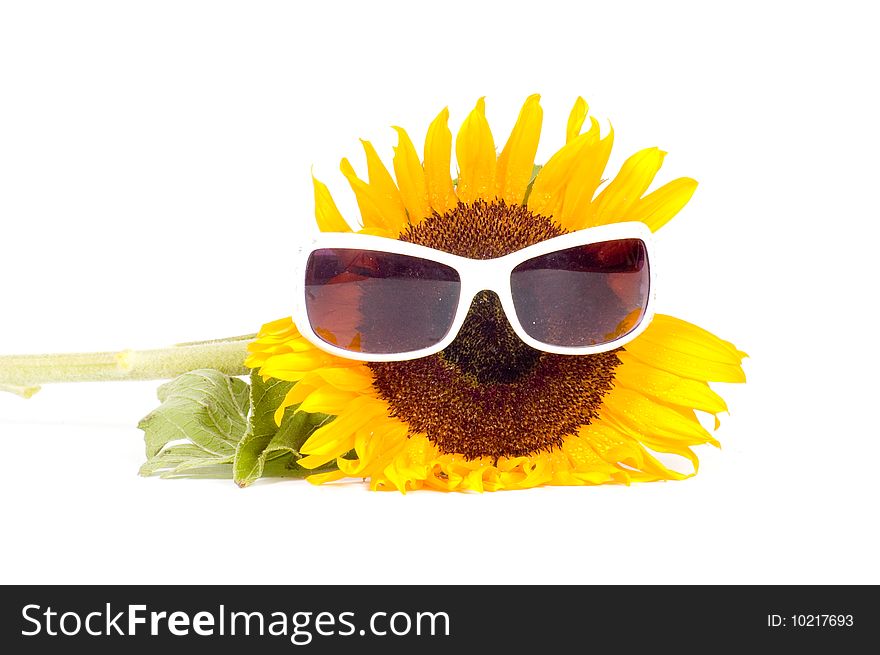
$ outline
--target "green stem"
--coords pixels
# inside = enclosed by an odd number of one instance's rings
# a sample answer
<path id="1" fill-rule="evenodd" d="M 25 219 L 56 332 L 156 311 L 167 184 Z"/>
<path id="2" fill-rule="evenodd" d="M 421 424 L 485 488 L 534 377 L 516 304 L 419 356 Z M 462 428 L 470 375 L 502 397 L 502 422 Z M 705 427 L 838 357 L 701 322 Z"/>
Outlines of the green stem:
<path id="1" fill-rule="evenodd" d="M 229 375 L 245 375 L 249 370 L 243 365 L 247 354 L 247 345 L 257 335 L 246 335 L 222 339 L 178 344 L 167 348 L 151 350 L 65 354 L 23 355 L 0 356 L 0 391 L 7 391 L 26 397 L 33 395 L 42 384 L 66 382 L 147 380 L 170 379 L 195 369 L 208 368 L 219 370 Z"/>

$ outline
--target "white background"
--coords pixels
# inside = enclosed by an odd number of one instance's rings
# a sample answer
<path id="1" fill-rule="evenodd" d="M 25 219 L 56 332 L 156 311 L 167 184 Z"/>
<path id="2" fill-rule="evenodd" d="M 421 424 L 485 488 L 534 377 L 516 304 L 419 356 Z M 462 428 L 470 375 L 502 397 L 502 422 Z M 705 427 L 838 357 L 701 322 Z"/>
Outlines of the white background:
<path id="1" fill-rule="evenodd" d="M 30 400 L 0 395 L 0 582 L 567 583 L 878 583 L 878 474 L 876 289 L 878 248 L 876 63 L 880 58 L 869 3 L 704 3 L 471 2 L 393 3 L 33 2 L 0 4 L 0 353 L 138 348 L 253 332 L 264 322 L 289 314 L 290 253 L 312 213 L 310 165 L 331 187 L 349 217 L 355 205 L 337 166 L 343 155 L 364 170 L 357 138 L 368 138 L 389 158 L 393 124 L 405 125 L 419 144 L 429 121 L 448 103 L 453 130 L 483 94 L 498 145 L 503 143 L 524 97 L 542 92 L 546 120 L 539 161 L 561 146 L 568 110 L 578 93 L 617 131 L 610 173 L 634 150 L 655 144 L 670 152 L 657 182 L 688 174 L 702 183 L 691 203 L 658 237 L 664 264 L 658 308 L 704 326 L 749 352 L 747 386 L 718 385 L 732 409 L 718 433 L 724 449 L 701 448 L 702 471 L 688 482 L 597 488 L 552 488 L 491 494 L 371 493 L 359 484 L 318 488 L 296 481 L 259 483 L 244 491 L 225 481 L 167 481 L 137 477 L 144 449 L 136 421 L 155 406 L 155 383 L 52 385 Z"/>

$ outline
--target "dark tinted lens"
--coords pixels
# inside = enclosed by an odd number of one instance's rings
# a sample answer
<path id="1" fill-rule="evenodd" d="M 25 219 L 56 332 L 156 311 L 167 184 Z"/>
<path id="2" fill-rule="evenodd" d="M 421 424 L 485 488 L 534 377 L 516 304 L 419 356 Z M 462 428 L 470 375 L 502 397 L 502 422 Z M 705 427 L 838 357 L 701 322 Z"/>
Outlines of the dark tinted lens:
<path id="1" fill-rule="evenodd" d="M 532 337 L 546 344 L 567 347 L 598 345 L 612 341 L 630 332 L 644 316 L 649 292 L 649 270 L 645 245 L 640 239 L 623 239 L 576 247 L 544 255 L 524 262 L 515 268 L 511 277 L 512 293 L 517 316 L 525 331 Z"/>
<path id="2" fill-rule="evenodd" d="M 460 280 L 456 271 L 448 266 L 420 258 L 376 251 L 334 248 L 316 250 L 309 256 L 305 276 L 305 296 L 308 318 L 314 330 L 323 340 L 346 350 L 374 354 L 404 353 L 435 345 L 445 337 L 452 324 L 460 293 Z"/>

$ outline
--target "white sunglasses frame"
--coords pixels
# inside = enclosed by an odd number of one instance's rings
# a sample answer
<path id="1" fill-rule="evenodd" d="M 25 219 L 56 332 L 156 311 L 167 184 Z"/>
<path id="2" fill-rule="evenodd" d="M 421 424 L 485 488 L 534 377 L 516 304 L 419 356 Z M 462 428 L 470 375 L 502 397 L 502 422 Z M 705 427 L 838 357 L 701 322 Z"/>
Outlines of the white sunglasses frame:
<path id="1" fill-rule="evenodd" d="M 293 320 L 301 335 L 321 350 L 345 359 L 374 362 L 402 361 L 420 358 L 440 352 L 452 343 L 463 325 L 474 297 L 481 291 L 491 291 L 498 295 L 507 319 L 517 336 L 526 344 L 540 351 L 564 355 L 584 355 L 601 353 L 616 349 L 640 335 L 649 326 L 654 314 L 656 273 L 652 231 L 643 222 L 621 222 L 584 229 L 549 239 L 497 258 L 487 259 L 471 259 L 420 245 L 372 235 L 337 232 L 319 233 L 309 244 L 298 248 L 295 274 Z M 376 251 L 417 257 L 449 266 L 458 272 L 461 283 L 460 293 L 453 323 L 445 337 L 433 346 L 403 353 L 366 353 L 347 350 L 329 343 L 319 337 L 310 323 L 306 307 L 305 273 L 308 260 L 313 251 L 327 248 L 345 248 Z M 610 342 L 597 345 L 570 347 L 547 344 L 533 338 L 525 332 L 516 313 L 511 290 L 511 273 L 516 266 L 530 259 L 569 248 L 620 239 L 639 239 L 645 244 L 649 273 L 649 286 L 645 310 L 639 323 L 627 333 Z"/>

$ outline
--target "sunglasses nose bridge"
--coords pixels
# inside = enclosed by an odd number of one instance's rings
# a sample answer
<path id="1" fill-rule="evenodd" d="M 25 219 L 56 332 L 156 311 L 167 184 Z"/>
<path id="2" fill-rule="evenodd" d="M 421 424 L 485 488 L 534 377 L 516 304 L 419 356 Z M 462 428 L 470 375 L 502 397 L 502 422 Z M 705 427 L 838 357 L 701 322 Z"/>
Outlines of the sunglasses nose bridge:
<path id="1" fill-rule="evenodd" d="M 470 297 L 482 291 L 493 291 L 502 298 L 509 286 L 509 271 L 505 270 L 504 264 L 498 258 L 483 260 L 468 260 L 460 266 L 459 272 L 462 280 L 462 290 Z"/>
<path id="2" fill-rule="evenodd" d="M 513 324 L 516 319 L 512 310 L 510 295 L 510 272 L 499 259 L 475 260 L 468 260 L 459 270 L 462 283 L 460 305 L 461 311 L 466 315 L 476 297 L 481 293 L 490 292 L 496 295 L 509 323 Z"/>

